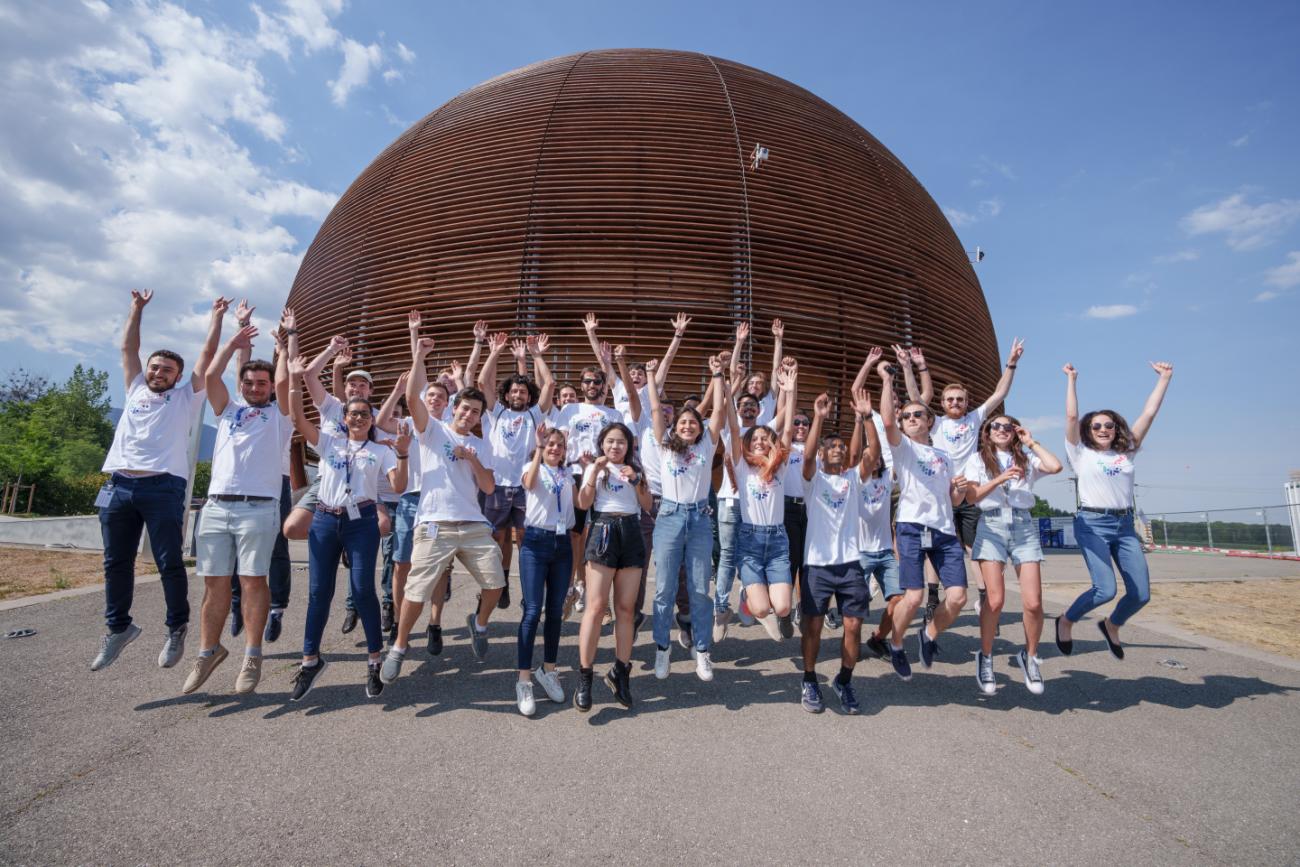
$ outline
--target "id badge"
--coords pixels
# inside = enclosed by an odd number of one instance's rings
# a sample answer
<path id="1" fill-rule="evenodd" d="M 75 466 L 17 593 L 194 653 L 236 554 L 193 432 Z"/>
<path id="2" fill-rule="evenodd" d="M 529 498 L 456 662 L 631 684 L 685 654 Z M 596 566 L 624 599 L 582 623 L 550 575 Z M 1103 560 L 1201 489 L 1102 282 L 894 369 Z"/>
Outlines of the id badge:
<path id="1" fill-rule="evenodd" d="M 1013 510 L 1010 506 L 1000 508 L 1002 521 L 1009 526 L 1013 523 Z"/>
<path id="2" fill-rule="evenodd" d="M 924 550 L 928 550 L 933 546 L 931 529 L 928 527 L 922 527 L 920 547 Z"/>
<path id="3" fill-rule="evenodd" d="M 356 520 L 360 518 L 360 511 L 355 503 L 348 503 L 346 507 L 347 516 L 351 520 Z"/>
<path id="4" fill-rule="evenodd" d="M 555 528 L 555 532 L 557 536 L 562 536 L 566 534 L 567 528 L 564 521 L 562 519 L 556 522 Z"/>
<path id="5" fill-rule="evenodd" d="M 111 485 L 105 484 L 99 491 L 94 502 L 94 506 L 100 509 L 107 508 L 111 502 L 113 494 L 113 489 Z"/>

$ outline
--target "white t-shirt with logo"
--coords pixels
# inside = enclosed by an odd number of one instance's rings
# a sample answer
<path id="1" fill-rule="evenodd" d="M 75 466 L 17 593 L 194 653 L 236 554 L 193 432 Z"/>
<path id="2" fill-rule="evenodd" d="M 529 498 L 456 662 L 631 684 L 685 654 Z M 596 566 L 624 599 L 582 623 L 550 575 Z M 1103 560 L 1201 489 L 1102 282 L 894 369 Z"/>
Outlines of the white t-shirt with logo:
<path id="1" fill-rule="evenodd" d="M 638 445 L 640 462 L 642 466 L 652 495 L 662 497 L 661 473 L 662 451 L 652 434 L 640 439 Z"/>
<path id="2" fill-rule="evenodd" d="M 915 442 L 902 435 L 900 444 L 892 447 L 895 474 L 900 488 L 897 517 L 897 522 L 919 524 L 950 535 L 955 535 L 950 484 L 954 474 L 954 462 L 944 450 Z"/>
<path id="3" fill-rule="evenodd" d="M 770 425 L 776 416 L 777 402 L 774 394 L 770 391 L 759 400 L 760 409 L 759 413 L 755 421 L 755 425 Z"/>
<path id="4" fill-rule="evenodd" d="M 1101 451 L 1089 448 L 1080 443 L 1072 444 L 1067 441 L 1065 447 L 1067 457 L 1078 478 L 1078 492 L 1080 505 L 1093 508 L 1124 509 L 1133 507 L 1135 459 L 1136 451 L 1125 454 L 1110 450 Z"/>
<path id="5" fill-rule="evenodd" d="M 285 445 L 293 430 L 293 423 L 273 402 L 257 408 L 231 400 L 218 420 L 217 431 L 212 458 L 209 494 L 222 494 L 279 498 L 281 491 L 281 468 Z"/>
<path id="6" fill-rule="evenodd" d="M 742 460 L 741 453 L 743 449 L 743 437 L 752 427 L 741 427 L 740 430 L 742 439 L 740 443 L 733 446 L 730 430 L 730 425 L 722 430 L 722 441 L 726 449 L 726 453 L 732 457 L 733 461 Z M 735 500 L 738 495 L 729 474 L 724 472 L 717 491 L 717 499 L 722 500 Z"/>
<path id="7" fill-rule="evenodd" d="M 1028 471 L 1023 478 L 1003 483 L 995 488 L 977 504 L 982 511 L 997 511 L 1007 507 L 1015 509 L 1031 509 L 1036 501 L 1031 488 L 1042 475 L 1041 462 L 1037 455 L 1031 453 L 1028 457 Z M 1013 458 L 1010 452 L 997 450 L 995 454 L 1000 469 L 991 477 L 979 452 L 971 455 L 962 473 L 972 484 L 985 485 L 994 477 L 1012 466 Z"/>
<path id="8" fill-rule="evenodd" d="M 813 566 L 836 565 L 858 561 L 858 506 L 860 479 L 858 466 L 853 466 L 838 474 L 828 474 L 819 466 L 812 479 L 805 480 L 807 517 L 805 564 Z"/>
<path id="9" fill-rule="evenodd" d="M 691 504 L 707 499 L 711 482 L 712 464 L 716 446 L 707 427 L 702 430 L 699 440 L 682 452 L 676 452 L 661 444 L 657 445 L 660 458 L 659 475 L 663 498 L 676 503 Z"/>
<path id="10" fill-rule="evenodd" d="M 352 503 L 378 499 L 378 476 L 396 468 L 396 458 L 391 448 L 368 440 L 359 442 L 333 436 L 321 431 L 316 448 L 320 458 L 319 502 L 331 508 L 340 508 Z"/>
<path id="11" fill-rule="evenodd" d="M 585 452 L 599 457 L 600 453 L 597 443 L 597 439 L 601 430 L 609 424 L 617 422 L 628 423 L 622 413 L 609 406 L 579 402 L 561 408 L 555 419 L 555 426 L 566 431 L 568 439 L 567 462 L 571 465 L 577 465 Z M 581 466 L 574 466 L 575 475 L 581 471 Z"/>
<path id="12" fill-rule="evenodd" d="M 977 446 L 980 428 L 988 411 L 987 405 L 982 405 L 958 419 L 952 419 L 944 415 L 937 416 L 931 430 L 931 445 L 947 453 L 955 467 L 964 467 Z"/>
<path id="13" fill-rule="evenodd" d="M 470 461 L 452 454 L 456 446 L 460 446 L 473 451 L 482 465 L 489 470 L 494 469 L 493 460 L 489 447 L 481 438 L 472 434 L 459 435 L 446 423 L 430 418 L 423 433 L 418 434 L 421 474 L 419 487 L 421 494 L 416 523 L 437 522 L 486 521 L 478 502 L 478 487 Z"/>
<path id="14" fill-rule="evenodd" d="M 742 523 L 758 526 L 775 526 L 784 524 L 784 494 L 787 476 L 792 472 L 787 463 L 782 463 L 776 470 L 770 482 L 763 482 L 760 469 L 752 466 L 742 458 L 732 458 L 738 489 L 738 501 Z"/>
<path id="15" fill-rule="evenodd" d="M 619 412 L 630 418 L 630 408 L 629 392 L 624 382 L 619 377 L 615 376 L 613 382 L 612 394 L 614 406 Z M 648 384 L 637 388 L 637 392 L 641 405 L 643 418 L 649 415 L 649 397 Z"/>
<path id="16" fill-rule="evenodd" d="M 348 429 L 344 421 L 344 404 L 332 395 L 327 393 L 324 401 L 317 405 L 320 432 L 338 438 L 346 438 L 348 434 Z"/>
<path id="17" fill-rule="evenodd" d="M 802 475 L 802 466 L 805 455 L 805 443 L 791 442 L 790 453 L 787 459 L 787 471 L 784 476 L 784 497 L 803 498 L 805 493 L 804 481 Z"/>
<path id="18" fill-rule="evenodd" d="M 169 474 L 184 479 L 189 477 L 188 449 L 191 430 L 201 411 L 206 391 L 194 391 L 190 378 L 182 376 L 176 387 L 161 393 L 152 392 L 142 372 L 134 378 L 127 389 L 125 406 L 116 428 L 114 438 L 102 468 L 105 473 L 127 470 Z"/>
<path id="19" fill-rule="evenodd" d="M 554 532 L 559 524 L 566 530 L 575 524 L 572 476 L 566 467 L 553 468 L 543 463 L 539 468 L 534 487 L 526 489 L 526 499 L 525 520 L 526 526 L 540 528 Z"/>
<path id="20" fill-rule="evenodd" d="M 890 505 L 891 479 L 887 471 L 878 477 L 870 477 L 859 485 L 859 501 L 858 523 L 859 547 L 862 552 L 874 552 L 892 550 L 893 544 L 890 520 Z"/>
<path id="21" fill-rule="evenodd" d="M 583 484 L 595 483 L 595 494 L 592 509 L 597 512 L 617 514 L 640 514 L 640 509 L 636 494 L 636 488 L 621 475 L 624 465 L 608 464 L 606 468 L 598 471 L 594 463 L 585 470 Z"/>
<path id="22" fill-rule="evenodd" d="M 498 485 L 516 487 L 521 486 L 523 471 L 536 449 L 536 430 L 544 420 L 540 411 L 533 405 L 522 411 L 511 410 L 499 402 L 493 410 L 482 415 L 483 438 L 489 443 L 494 461 L 495 480 Z"/>

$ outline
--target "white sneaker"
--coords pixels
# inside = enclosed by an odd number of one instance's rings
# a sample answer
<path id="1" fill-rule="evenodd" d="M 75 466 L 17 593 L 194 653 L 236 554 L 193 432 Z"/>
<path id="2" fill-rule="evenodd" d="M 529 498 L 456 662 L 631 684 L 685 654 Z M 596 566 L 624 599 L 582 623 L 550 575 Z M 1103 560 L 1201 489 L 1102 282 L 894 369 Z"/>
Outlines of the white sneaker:
<path id="1" fill-rule="evenodd" d="M 671 646 L 667 649 L 656 649 L 654 672 L 656 678 L 662 680 L 667 678 L 669 673 L 671 650 Z"/>
<path id="2" fill-rule="evenodd" d="M 534 715 L 536 707 L 533 692 L 533 685 L 531 681 L 518 681 L 516 685 L 517 706 L 521 714 L 525 716 L 530 717 Z"/>
<path id="3" fill-rule="evenodd" d="M 709 652 L 702 652 L 693 650 L 692 652 L 696 662 L 696 673 L 700 680 L 707 682 L 713 680 L 713 668 Z"/>
<path id="4" fill-rule="evenodd" d="M 580 583 L 576 585 L 576 599 L 574 603 L 573 610 L 578 613 L 584 612 L 586 607 L 585 594 L 585 583 Z"/>
<path id="5" fill-rule="evenodd" d="M 1040 668 L 1041 661 L 1035 656 L 1028 656 L 1026 651 L 1022 649 L 1015 658 L 1016 663 L 1021 669 L 1027 689 L 1034 695 L 1041 695 L 1045 690 Z"/>
<path id="6" fill-rule="evenodd" d="M 565 699 L 565 693 L 557 673 L 548 671 L 539 666 L 534 672 L 534 680 L 541 685 L 549 700 L 556 703 L 563 703 Z"/>
<path id="7" fill-rule="evenodd" d="M 986 695 L 993 695 L 996 691 L 996 684 L 991 655 L 985 655 L 981 652 L 977 652 L 977 669 L 976 676 L 978 685 L 982 693 Z"/>

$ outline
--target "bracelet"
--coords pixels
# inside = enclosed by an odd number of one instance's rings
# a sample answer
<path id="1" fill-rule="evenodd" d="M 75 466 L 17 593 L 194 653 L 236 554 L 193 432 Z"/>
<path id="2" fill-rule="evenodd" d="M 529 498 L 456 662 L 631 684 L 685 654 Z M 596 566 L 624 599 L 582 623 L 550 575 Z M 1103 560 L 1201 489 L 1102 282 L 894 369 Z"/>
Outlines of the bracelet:
<path id="1" fill-rule="evenodd" d="M 711 374 L 713 378 L 722 378 L 723 374 L 720 372 L 715 372 Z"/>
<path id="2" fill-rule="evenodd" d="M 291 328 L 287 329 L 283 329 L 282 333 L 286 336 L 292 336 L 298 334 L 298 330 L 295 328 Z"/>
<path id="3" fill-rule="evenodd" d="M 865 414 L 861 416 L 863 422 L 866 422 L 870 420 L 874 414 L 874 411 Z"/>
<path id="4" fill-rule="evenodd" d="M 1010 369 L 1013 370 L 1018 366 L 1014 363 L 1010 363 L 1006 365 L 1005 364 L 1006 369 Z"/>
<path id="5" fill-rule="evenodd" d="M 395 457 L 399 460 L 405 460 L 409 459 L 407 454 L 403 454 L 397 453 Z"/>
<path id="6" fill-rule="evenodd" d="M 917 372 L 926 372 L 928 371 L 928 367 L 918 367 L 916 368 Z"/>

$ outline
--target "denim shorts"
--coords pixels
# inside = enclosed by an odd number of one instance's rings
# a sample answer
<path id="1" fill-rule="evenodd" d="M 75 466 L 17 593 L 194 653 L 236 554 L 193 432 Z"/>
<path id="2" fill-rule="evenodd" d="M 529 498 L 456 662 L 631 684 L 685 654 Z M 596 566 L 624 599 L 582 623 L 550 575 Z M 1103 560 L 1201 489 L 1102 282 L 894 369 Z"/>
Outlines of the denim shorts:
<path id="1" fill-rule="evenodd" d="M 392 559 L 394 563 L 411 563 L 415 526 L 420 496 L 419 492 L 403 493 L 398 503 L 392 522 Z"/>
<path id="2" fill-rule="evenodd" d="M 510 527 L 521 529 L 525 527 L 526 494 L 522 487 L 497 485 L 492 494 L 486 495 L 484 506 L 484 515 L 495 532 Z"/>
<path id="3" fill-rule="evenodd" d="M 899 582 L 902 590 L 919 590 L 925 587 L 924 560 L 928 558 L 938 574 L 941 584 L 945 587 L 967 587 L 967 580 L 964 560 L 965 552 L 958 537 L 911 522 L 899 522 L 896 526 L 896 538 L 899 561 Z M 930 547 L 922 548 L 923 534 L 928 528 L 931 540 Z"/>
<path id="4" fill-rule="evenodd" d="M 901 595 L 902 591 L 899 580 L 899 571 L 897 561 L 892 550 L 886 549 L 881 551 L 869 552 L 860 552 L 859 561 L 865 580 L 875 577 L 885 601 Z"/>
<path id="5" fill-rule="evenodd" d="M 588 562 L 614 569 L 643 568 L 647 561 L 645 546 L 640 530 L 640 515 L 612 515 L 593 511 L 590 516 L 589 530 L 585 551 L 585 558 Z"/>
<path id="6" fill-rule="evenodd" d="M 1014 509 L 1010 523 L 1005 519 L 1003 510 L 984 510 L 980 518 L 971 557 L 974 561 L 991 561 L 1003 563 L 1010 559 L 1015 566 L 1032 562 L 1042 562 L 1043 557 L 1037 520 L 1025 509 Z"/>
<path id="7" fill-rule="evenodd" d="M 741 523 L 737 529 L 736 546 L 736 558 L 742 585 L 746 587 L 756 584 L 792 584 L 788 539 L 784 525 L 763 526 Z"/>
<path id="8" fill-rule="evenodd" d="M 196 536 L 196 571 L 203 576 L 227 576 L 237 573 L 244 576 L 267 576 L 273 550 L 280 527 L 278 502 L 273 499 L 254 501 L 220 501 L 209 498 L 202 509 Z"/>

